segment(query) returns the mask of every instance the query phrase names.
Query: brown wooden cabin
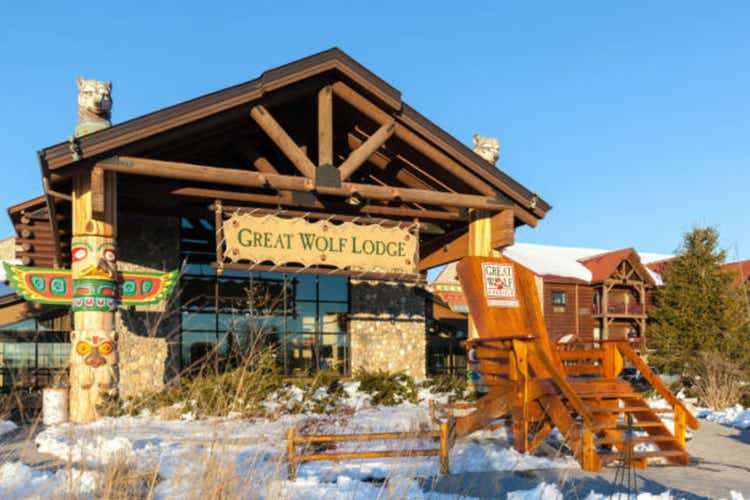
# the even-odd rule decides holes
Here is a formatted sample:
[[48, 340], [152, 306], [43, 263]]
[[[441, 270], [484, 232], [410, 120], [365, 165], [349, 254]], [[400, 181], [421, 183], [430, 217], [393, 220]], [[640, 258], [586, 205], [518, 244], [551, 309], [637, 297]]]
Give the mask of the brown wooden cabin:
[[[654, 306], [655, 288], [662, 283], [659, 274], [644, 266], [643, 261], [656, 262], [665, 256], [650, 254], [639, 255], [633, 248], [609, 251], [517, 243], [503, 250], [503, 254], [535, 272], [546, 324], [551, 340], [562, 348], [566, 344], [585, 344], [606, 340], [626, 340], [639, 349], [645, 343], [649, 308]], [[455, 275], [455, 266], [451, 263], [431, 283], [431, 290], [449, 304], [453, 312], [466, 312], [466, 303]]]
[[[325, 364], [346, 374], [360, 367], [406, 370], [417, 376], [424, 376], [426, 300], [415, 291], [424, 285], [426, 269], [462, 258], [477, 241], [472, 226], [491, 223], [487, 247], [498, 248], [512, 244], [515, 226], [537, 224], [551, 206], [500, 169], [486, 161], [405, 102], [399, 90], [336, 48], [264, 72], [258, 78], [141, 116], [74, 140], [67, 140], [72, 130], [59, 131], [61, 142], [38, 151], [44, 195], [9, 208], [24, 265], [70, 267], [71, 211], [77, 185], [90, 189], [92, 217], [116, 216], [119, 269], [162, 270], [183, 267], [180, 298], [165, 306], [173, 314], [168, 333], [159, 328], [158, 337], [168, 337], [172, 363], [183, 367], [209, 347], [223, 343], [229, 311], [235, 311], [250, 278], [274, 291], [286, 287], [290, 299], [282, 314], [275, 311], [275, 336], [287, 375], [304, 374]], [[231, 213], [244, 210], [287, 217], [393, 225], [419, 225], [419, 266], [413, 276], [332, 269], [324, 264], [307, 268], [263, 262], [225, 263], [216, 229]], [[122, 352], [122, 373], [127, 373], [127, 353]]]

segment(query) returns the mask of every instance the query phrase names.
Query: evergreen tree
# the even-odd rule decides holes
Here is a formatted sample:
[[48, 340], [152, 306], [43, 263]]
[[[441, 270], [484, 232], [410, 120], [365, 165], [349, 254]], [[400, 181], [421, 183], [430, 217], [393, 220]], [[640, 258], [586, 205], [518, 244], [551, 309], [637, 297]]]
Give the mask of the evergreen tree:
[[696, 362], [700, 352], [717, 352], [747, 369], [750, 356], [750, 337], [748, 333], [748, 317], [741, 290], [737, 288], [734, 274], [722, 268], [727, 254], [717, 246], [719, 235], [716, 228], [708, 227], [695, 229], [684, 234], [683, 240], [676, 257], [665, 270], [663, 274], [664, 286], [657, 291], [657, 305], [650, 315], [651, 323], [649, 338], [649, 348], [654, 350], [650, 357], [656, 365], [672, 373], [687, 374], [691, 372], [691, 364]]

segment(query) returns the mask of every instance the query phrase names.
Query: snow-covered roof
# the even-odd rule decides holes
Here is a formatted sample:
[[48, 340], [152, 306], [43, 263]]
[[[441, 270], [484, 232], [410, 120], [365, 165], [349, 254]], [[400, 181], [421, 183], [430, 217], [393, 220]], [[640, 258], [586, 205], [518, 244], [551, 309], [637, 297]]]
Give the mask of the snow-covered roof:
[[[587, 282], [592, 281], [592, 271], [580, 261], [612, 252], [612, 250], [589, 248], [568, 247], [525, 243], [517, 243], [503, 249], [503, 255], [528, 268], [538, 275], [575, 279]], [[451, 263], [436, 277], [433, 283], [457, 283], [455, 268], [455, 263]], [[672, 258], [673, 255], [636, 252], [644, 265], [658, 261]], [[659, 274], [650, 269], [646, 269], [658, 286], [662, 284], [661, 278]]]

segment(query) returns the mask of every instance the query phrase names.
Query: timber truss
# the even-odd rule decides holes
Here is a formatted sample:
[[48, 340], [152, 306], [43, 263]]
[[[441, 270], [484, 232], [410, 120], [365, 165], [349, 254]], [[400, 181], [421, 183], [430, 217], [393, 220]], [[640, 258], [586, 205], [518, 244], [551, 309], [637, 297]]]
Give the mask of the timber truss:
[[93, 217], [100, 217], [105, 209], [104, 179], [109, 171], [126, 177], [118, 183], [118, 199], [147, 213], [183, 213], [202, 199], [202, 208], [218, 202], [279, 210], [414, 221], [427, 225], [421, 240], [421, 270], [455, 260], [466, 254], [469, 220], [492, 217], [493, 246], [511, 245], [515, 226], [523, 224], [534, 226], [550, 206], [479, 157], [400, 100], [400, 93], [336, 49], [267, 72], [259, 79], [165, 109], [81, 138], [75, 145], [75, 156], [67, 143], [40, 151], [48, 204], [64, 203], [73, 176], [91, 175]]

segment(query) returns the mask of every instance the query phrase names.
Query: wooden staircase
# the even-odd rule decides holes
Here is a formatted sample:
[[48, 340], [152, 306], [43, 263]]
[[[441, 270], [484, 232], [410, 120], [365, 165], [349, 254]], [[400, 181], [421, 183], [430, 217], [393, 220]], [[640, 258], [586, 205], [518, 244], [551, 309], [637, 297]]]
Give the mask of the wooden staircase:
[[[455, 417], [455, 435], [460, 437], [485, 427], [497, 419], [510, 417], [513, 428], [514, 447], [520, 452], [534, 452], [555, 427], [559, 430], [574, 455], [586, 471], [598, 471], [606, 463], [624, 460], [637, 467], [646, 467], [649, 459], [662, 458], [673, 464], [686, 465], [690, 459], [684, 447], [686, 427], [697, 428], [698, 422], [634, 351], [625, 342], [605, 342], [597, 347], [559, 351], [552, 349], [548, 339], [531, 272], [519, 265], [502, 257], [467, 257], [456, 266], [480, 337], [469, 341], [489, 392], [477, 402], [473, 413]], [[629, 360], [671, 406], [671, 410], [653, 409], [629, 383], [618, 378], [625, 359]], [[488, 272], [483, 266], [488, 262], [504, 269], [491, 269], [490, 273], [508, 273], [507, 267], [512, 265], [511, 284], [515, 289], [510, 305], [493, 306], [485, 284]], [[675, 433], [666, 427], [659, 416], [666, 411], [674, 412]]]

